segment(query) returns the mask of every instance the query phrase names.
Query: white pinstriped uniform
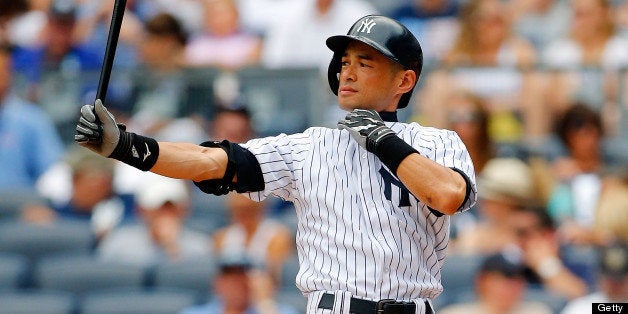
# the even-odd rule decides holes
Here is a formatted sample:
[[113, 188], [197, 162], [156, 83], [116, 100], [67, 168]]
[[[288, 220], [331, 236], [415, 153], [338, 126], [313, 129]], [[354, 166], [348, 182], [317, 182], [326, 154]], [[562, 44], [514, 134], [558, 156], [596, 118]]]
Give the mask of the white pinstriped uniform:
[[[399, 187], [398, 179], [389, 172], [377, 157], [359, 146], [346, 130], [314, 127], [297, 134], [255, 139], [242, 145], [254, 154], [260, 163], [266, 190], [248, 194], [252, 199], [259, 200], [271, 194], [293, 202], [298, 215], [297, 247], [301, 265], [296, 280], [297, 287], [306, 295], [323, 291], [345, 291], [356, 297], [373, 300], [387, 299], [406, 300], [432, 299], [441, 293], [440, 272], [449, 238], [449, 216], [438, 217], [425, 205]], [[460, 211], [469, 209], [476, 200], [475, 176], [471, 160], [463, 143], [455, 132], [420, 126], [415, 123], [385, 122], [388, 126], [423, 155], [445, 166], [462, 170], [471, 181], [471, 193]], [[308, 312], [315, 312], [315, 305], [308, 303]]]

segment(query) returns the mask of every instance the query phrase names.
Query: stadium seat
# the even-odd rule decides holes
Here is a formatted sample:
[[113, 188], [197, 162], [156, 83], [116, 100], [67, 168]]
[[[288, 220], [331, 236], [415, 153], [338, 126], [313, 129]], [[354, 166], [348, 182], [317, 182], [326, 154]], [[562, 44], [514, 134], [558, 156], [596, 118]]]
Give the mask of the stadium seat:
[[443, 306], [451, 302], [458, 302], [457, 297], [451, 298], [453, 296], [465, 295], [475, 290], [475, 275], [482, 261], [483, 256], [479, 254], [450, 254], [446, 259], [441, 271], [441, 282], [446, 293], [440, 296], [434, 300], [435, 305], [439, 307]]
[[0, 289], [7, 290], [19, 289], [24, 286], [30, 269], [28, 259], [22, 255], [11, 253], [0, 253]]
[[15, 219], [19, 216], [21, 208], [28, 203], [34, 202], [35, 203], [39, 203], [43, 202], [43, 200], [34, 189], [28, 188], [17, 188], [15, 189], [7, 189], [0, 191], [0, 219], [4, 219], [8, 220]]
[[205, 257], [197, 258], [174, 262], [165, 263], [157, 265], [153, 268], [152, 275], [154, 288], [181, 288], [195, 291], [199, 297], [208, 295], [211, 288], [211, 280], [217, 272], [217, 266], [214, 259]]
[[33, 290], [23, 290], [21, 291], [4, 291], [0, 292], [0, 314], [31, 314], [35, 313], [40, 314], [73, 314], [76, 306], [76, 299], [71, 293], [59, 291]]
[[195, 304], [196, 300], [195, 292], [183, 289], [151, 289], [147, 290], [139, 289], [111, 289], [113, 290], [93, 291], [85, 295], [81, 302], [80, 309], [82, 314], [174, 314], [187, 307]]
[[133, 287], [143, 287], [146, 272], [143, 267], [107, 261], [102, 261], [91, 255], [68, 255], [62, 254], [43, 258], [35, 267], [33, 276], [35, 286], [44, 289], [58, 290], [72, 292], [78, 296], [89, 291], [112, 288]]
[[56, 222], [48, 225], [36, 225], [18, 221], [11, 220], [0, 223], [0, 252], [10, 252], [20, 254], [28, 258], [30, 262], [35, 263], [42, 256], [56, 253], [85, 252], [89, 252], [92, 247], [94, 238], [89, 222], [62, 220]]
[[277, 297], [280, 302], [287, 304], [301, 311], [304, 311], [306, 306], [307, 300], [296, 286], [295, 282], [296, 276], [299, 270], [299, 262], [297, 254], [293, 254], [284, 264], [281, 271], [281, 284], [277, 292]]

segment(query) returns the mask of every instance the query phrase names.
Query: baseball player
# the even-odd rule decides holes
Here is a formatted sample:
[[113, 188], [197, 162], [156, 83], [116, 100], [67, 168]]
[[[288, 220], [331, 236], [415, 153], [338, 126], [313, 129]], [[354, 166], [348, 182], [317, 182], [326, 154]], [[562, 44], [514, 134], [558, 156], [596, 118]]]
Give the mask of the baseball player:
[[272, 195], [294, 202], [298, 217], [297, 246], [300, 263], [296, 284], [307, 298], [307, 313], [433, 313], [430, 301], [441, 293], [440, 273], [448, 243], [449, 215], [467, 210], [475, 203], [476, 193], [474, 169], [466, 148], [454, 132], [397, 121], [396, 110], [407, 106], [422, 68], [422, 50], [416, 38], [401, 24], [387, 17], [373, 15], [360, 18], [350, 29], [347, 35], [332, 36], [325, 42], [334, 54], [329, 66], [328, 80], [341, 108], [349, 112], [338, 124], [338, 129], [312, 127], [301, 133], [254, 139], [242, 144], [212, 141], [199, 144], [163, 142], [125, 131], [99, 101], [82, 107], [75, 140], [80, 144], [102, 155], [119, 160], [144, 171], [150, 171], [166, 176], [192, 180], [205, 193], [222, 194], [234, 190], [258, 201]]

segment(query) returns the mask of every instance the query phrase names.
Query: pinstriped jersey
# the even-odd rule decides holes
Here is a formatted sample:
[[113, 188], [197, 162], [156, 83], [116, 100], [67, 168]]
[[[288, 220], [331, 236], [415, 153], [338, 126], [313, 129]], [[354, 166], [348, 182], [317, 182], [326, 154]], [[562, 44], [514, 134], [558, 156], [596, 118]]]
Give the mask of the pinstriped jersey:
[[[410, 300], [420, 298], [434, 298], [441, 292], [440, 273], [449, 239], [449, 215], [440, 215], [418, 200], [380, 161], [376, 156], [358, 145], [348, 131], [313, 126], [302, 133], [255, 139], [242, 145], [255, 155], [261, 167], [265, 184], [264, 191], [247, 193], [251, 199], [260, 200], [271, 194], [294, 203], [298, 218], [296, 242], [300, 264], [300, 269], [296, 278], [297, 287], [305, 294], [315, 291], [349, 290], [356, 297], [375, 300], [384, 299]], [[385, 122], [389, 127], [421, 154], [444, 166], [458, 169], [466, 175], [470, 184], [468, 197], [458, 211], [465, 211], [475, 203], [476, 193], [474, 169], [466, 148], [455, 132], [427, 127], [415, 123]]]

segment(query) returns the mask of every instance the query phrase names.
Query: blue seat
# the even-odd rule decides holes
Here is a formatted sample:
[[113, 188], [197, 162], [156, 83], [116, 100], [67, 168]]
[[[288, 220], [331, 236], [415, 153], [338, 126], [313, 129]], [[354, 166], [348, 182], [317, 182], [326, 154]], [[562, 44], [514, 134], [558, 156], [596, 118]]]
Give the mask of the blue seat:
[[90, 224], [86, 221], [60, 220], [48, 225], [36, 225], [18, 221], [11, 220], [0, 223], [0, 252], [10, 252], [20, 254], [26, 257], [34, 264], [41, 256], [55, 253], [70, 252], [91, 252], [94, 239]]
[[202, 257], [198, 258], [192, 258], [180, 261], [164, 263], [156, 265], [152, 270], [153, 285], [157, 288], [181, 288], [195, 291], [200, 296], [207, 296], [211, 288], [211, 281], [217, 271], [217, 266], [215, 260], [209, 257]]
[[0, 292], [0, 314], [30, 314], [34, 313], [41, 314], [73, 314], [76, 306], [76, 299], [71, 293], [59, 291], [35, 290], [22, 290], [20, 291], [4, 291]]
[[192, 205], [190, 215], [186, 222], [186, 226], [207, 234], [213, 234], [216, 230], [229, 224], [229, 212], [226, 207], [225, 202], [225, 197], [208, 194], [203, 193], [200, 189], [194, 188], [192, 191]]
[[297, 288], [295, 283], [296, 277], [300, 268], [299, 260], [297, 254], [293, 254], [288, 258], [282, 266], [281, 273], [281, 284], [279, 290], [286, 292], [301, 292]]
[[0, 253], [0, 289], [18, 289], [24, 286], [28, 278], [27, 278], [30, 271], [29, 263], [27, 258], [21, 255], [12, 253]]
[[58, 290], [71, 292], [77, 295], [91, 291], [111, 288], [134, 287], [142, 287], [144, 283], [146, 270], [143, 267], [107, 261], [102, 261], [91, 255], [68, 255], [62, 254], [43, 258], [35, 267], [33, 277], [35, 286], [44, 289]]
[[279, 302], [292, 306], [300, 312], [305, 312], [305, 308], [307, 304], [307, 298], [303, 296], [300, 290], [296, 287], [295, 280], [300, 267], [297, 254], [294, 254], [288, 258], [281, 269], [281, 283], [277, 290], [277, 298]]
[[441, 284], [443, 285], [444, 293], [433, 301], [437, 307], [441, 307], [453, 302], [458, 302], [458, 300], [454, 300], [453, 296], [461, 295], [466, 293], [475, 291], [475, 279], [476, 273], [483, 259], [483, 255], [479, 254], [449, 254], [446, 259], [441, 271]]
[[39, 196], [37, 190], [30, 188], [16, 188], [14, 189], [6, 189], [0, 190], [0, 219], [17, 219], [23, 206], [29, 203], [40, 203], [44, 202], [43, 198]]
[[80, 304], [81, 314], [174, 314], [185, 308], [195, 304], [196, 300], [195, 292], [183, 289], [130, 289], [117, 289], [98, 291], [93, 291], [85, 295]]

